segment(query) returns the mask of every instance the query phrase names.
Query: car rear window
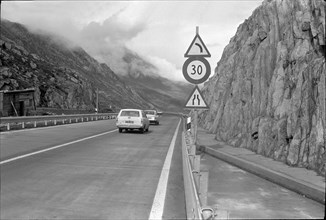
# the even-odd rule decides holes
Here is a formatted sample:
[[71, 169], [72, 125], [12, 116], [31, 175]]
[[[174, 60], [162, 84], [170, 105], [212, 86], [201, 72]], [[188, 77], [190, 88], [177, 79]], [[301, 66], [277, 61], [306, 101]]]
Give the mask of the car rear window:
[[137, 117], [141, 116], [139, 115], [139, 111], [122, 111], [120, 115], [121, 116]]
[[155, 115], [155, 111], [145, 111], [145, 114], [148, 114]]

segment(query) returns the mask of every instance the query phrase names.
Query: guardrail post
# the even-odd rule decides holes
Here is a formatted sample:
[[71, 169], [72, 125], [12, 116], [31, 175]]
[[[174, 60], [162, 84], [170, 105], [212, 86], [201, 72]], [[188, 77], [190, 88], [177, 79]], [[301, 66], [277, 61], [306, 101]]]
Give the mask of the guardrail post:
[[9, 132], [10, 128], [10, 123], [7, 123], [7, 129]]
[[22, 123], [22, 129], [26, 128], [25, 127], [25, 125], [23, 121]]
[[45, 126], [47, 126], [47, 120], [45, 120]]
[[196, 155], [196, 146], [194, 144], [190, 144], [189, 154], [192, 155]]
[[35, 120], [34, 122], [34, 126], [35, 128], [37, 124]]
[[54, 125], [56, 125], [56, 120], [54, 120]]
[[81, 119], [81, 122], [83, 122], [83, 116]]
[[194, 167], [195, 160], [196, 156], [196, 146], [194, 144], [190, 144], [189, 147], [189, 157], [192, 167]]
[[71, 125], [71, 119], [70, 117], [69, 122]]
[[200, 177], [199, 186], [200, 184], [199, 191], [199, 196], [202, 206], [206, 206], [207, 204], [207, 199], [208, 183], [208, 178], [209, 172], [207, 171], [201, 171], [200, 173]]
[[197, 189], [198, 191], [200, 188], [200, 155], [194, 155], [193, 158], [193, 170], [194, 178]]

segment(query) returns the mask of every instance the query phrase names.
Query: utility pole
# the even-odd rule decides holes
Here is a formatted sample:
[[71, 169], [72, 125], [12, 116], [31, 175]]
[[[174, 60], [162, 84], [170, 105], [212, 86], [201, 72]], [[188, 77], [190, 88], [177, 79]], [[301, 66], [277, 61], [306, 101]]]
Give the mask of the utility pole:
[[97, 87], [96, 94], [96, 113], [100, 112], [99, 111], [99, 102], [98, 95], [99, 91]]

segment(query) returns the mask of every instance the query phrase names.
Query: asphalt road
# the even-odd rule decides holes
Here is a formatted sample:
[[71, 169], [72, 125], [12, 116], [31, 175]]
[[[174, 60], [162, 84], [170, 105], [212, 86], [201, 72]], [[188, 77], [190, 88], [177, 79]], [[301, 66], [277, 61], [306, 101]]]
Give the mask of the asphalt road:
[[[160, 125], [151, 125], [148, 133], [141, 134], [137, 132], [119, 133], [116, 129], [114, 120], [107, 120], [50, 127], [1, 133], [1, 219], [148, 219], [151, 211], [159, 180], [169, 147], [179, 121], [178, 117], [162, 117]], [[169, 174], [163, 217], [167, 219], [176, 218], [185, 218], [181, 152], [181, 125], [178, 131]], [[43, 149], [51, 149], [47, 151]]]
[[218, 213], [227, 216], [231, 219], [324, 219], [325, 213], [325, 207], [324, 205], [289, 190], [236, 167], [207, 154], [203, 154], [201, 161], [201, 169], [209, 171], [208, 191], [207, 200], [207, 205], [211, 207]]

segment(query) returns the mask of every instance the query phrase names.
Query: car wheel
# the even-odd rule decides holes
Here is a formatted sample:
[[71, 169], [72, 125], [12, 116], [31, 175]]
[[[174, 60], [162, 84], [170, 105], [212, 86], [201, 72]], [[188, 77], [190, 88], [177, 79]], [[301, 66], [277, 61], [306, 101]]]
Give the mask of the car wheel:
[[144, 130], [146, 129], [143, 128], [138, 129], [140, 130], [140, 133], [144, 133]]
[[122, 133], [122, 128], [119, 128], [119, 133]]

